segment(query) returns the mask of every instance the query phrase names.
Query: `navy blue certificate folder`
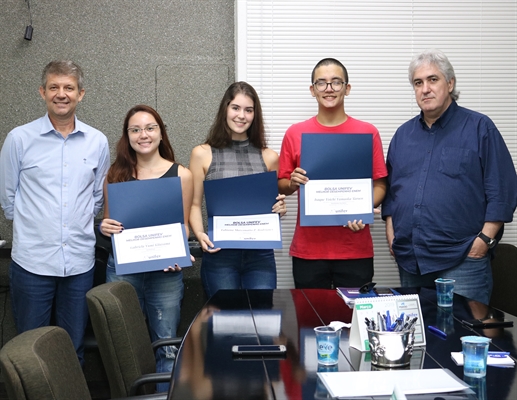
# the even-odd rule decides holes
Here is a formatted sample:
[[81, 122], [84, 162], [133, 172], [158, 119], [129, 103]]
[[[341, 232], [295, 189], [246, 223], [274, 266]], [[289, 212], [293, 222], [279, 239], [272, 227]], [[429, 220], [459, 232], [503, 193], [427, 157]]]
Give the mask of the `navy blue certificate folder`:
[[272, 208], [276, 201], [278, 193], [278, 183], [276, 171], [267, 172], [236, 177], [205, 181], [204, 186], [206, 205], [208, 217], [208, 236], [216, 248], [268, 249], [282, 248], [281, 240], [257, 241], [253, 240], [245, 241], [214, 241], [214, 223], [213, 218], [219, 216], [242, 216], [266, 214], [272, 213]]
[[131, 229], [180, 223], [185, 250], [185, 257], [150, 260], [130, 263], [118, 264], [117, 251], [112, 234], [112, 240], [117, 274], [124, 274], [160, 270], [177, 264], [181, 267], [192, 266], [184, 222], [181, 181], [178, 176], [158, 179], [140, 180], [108, 184], [108, 201], [110, 218], [121, 222], [126, 230]]
[[[373, 134], [323, 134], [303, 133], [302, 137], [300, 167], [305, 170], [309, 179], [314, 181], [319, 180], [339, 180], [372, 179], [373, 161], [372, 151], [373, 147]], [[300, 226], [337, 226], [346, 225], [348, 221], [361, 220], [366, 224], [373, 223], [373, 189], [371, 203], [371, 212], [358, 214], [306, 215], [305, 210], [306, 194], [305, 185], [300, 185]]]

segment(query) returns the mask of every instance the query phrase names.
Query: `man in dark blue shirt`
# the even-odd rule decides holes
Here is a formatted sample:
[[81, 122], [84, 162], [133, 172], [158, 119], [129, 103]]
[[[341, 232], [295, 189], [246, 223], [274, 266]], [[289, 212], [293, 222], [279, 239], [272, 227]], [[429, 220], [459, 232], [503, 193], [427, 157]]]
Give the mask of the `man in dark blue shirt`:
[[429, 50], [416, 57], [409, 66], [409, 80], [414, 89], [416, 100], [421, 110], [420, 114], [402, 125], [393, 136], [387, 156], [388, 178], [388, 191], [382, 207], [382, 215], [386, 223], [386, 233], [391, 252], [398, 264], [402, 286], [433, 286], [437, 277], [456, 279], [455, 292], [488, 305], [492, 289], [490, 254], [502, 232], [503, 222], [511, 222], [517, 203], [517, 177], [511, 156], [501, 135], [492, 120], [484, 115], [459, 106], [456, 102], [459, 96], [453, 66], [440, 50]]

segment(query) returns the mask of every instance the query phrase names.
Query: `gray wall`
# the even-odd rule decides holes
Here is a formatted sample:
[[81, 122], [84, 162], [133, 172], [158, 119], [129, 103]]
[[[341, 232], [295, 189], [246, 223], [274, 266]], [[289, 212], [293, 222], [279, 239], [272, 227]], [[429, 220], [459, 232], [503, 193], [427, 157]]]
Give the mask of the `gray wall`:
[[[29, 20], [26, 0], [0, 0], [0, 147], [10, 129], [42, 116], [45, 112], [44, 104], [38, 93], [42, 69], [51, 59], [65, 58], [74, 60], [84, 68], [86, 94], [77, 111], [79, 119], [101, 130], [107, 135], [112, 152], [121, 132], [123, 119], [129, 108], [140, 103], [151, 105], [158, 110], [168, 127], [169, 136], [179, 162], [187, 166], [191, 149], [204, 140], [225, 89], [234, 80], [234, 0], [84, 0], [80, 1], [60, 0], [30, 0], [34, 30], [32, 41], [24, 40], [25, 28]], [[0, 236], [10, 242], [12, 238], [12, 224], [0, 213]]]

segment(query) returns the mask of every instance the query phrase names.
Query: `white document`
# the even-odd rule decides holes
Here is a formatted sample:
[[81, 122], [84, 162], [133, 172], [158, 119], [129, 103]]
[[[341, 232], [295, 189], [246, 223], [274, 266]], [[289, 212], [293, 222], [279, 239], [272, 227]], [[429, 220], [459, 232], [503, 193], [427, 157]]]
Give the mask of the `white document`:
[[341, 180], [309, 180], [305, 186], [305, 215], [333, 215], [364, 214], [371, 213], [373, 208], [372, 199], [372, 179], [345, 179]]
[[213, 235], [214, 241], [281, 241], [280, 221], [278, 213], [269, 213], [267, 214], [237, 216], [213, 216]]
[[392, 395], [395, 385], [404, 395], [413, 394], [442, 393], [460, 391], [470, 388], [469, 386], [455, 376], [447, 369], [417, 369], [415, 370], [360, 371], [340, 372], [328, 372], [318, 373], [318, 375], [333, 398], [346, 398], [374, 396]]
[[[489, 354], [487, 360], [487, 366], [510, 367], [514, 367], [515, 363], [513, 359], [508, 355], [500, 356], [495, 356]], [[464, 365], [464, 358], [462, 352], [451, 352], [451, 357], [456, 364], [460, 366]]]
[[121, 233], [113, 235], [115, 243], [118, 264], [122, 264], [154, 260], [176, 258], [186, 256], [182, 231], [182, 225], [179, 223], [156, 226], [123, 230]]

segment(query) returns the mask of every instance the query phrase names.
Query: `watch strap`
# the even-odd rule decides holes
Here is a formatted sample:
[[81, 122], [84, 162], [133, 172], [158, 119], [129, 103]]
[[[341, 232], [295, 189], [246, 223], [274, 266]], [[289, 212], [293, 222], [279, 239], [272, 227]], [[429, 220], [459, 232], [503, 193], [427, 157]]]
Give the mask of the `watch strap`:
[[486, 243], [489, 248], [493, 248], [497, 243], [497, 240], [486, 235], [482, 232], [479, 232], [477, 236], [478, 237]]

